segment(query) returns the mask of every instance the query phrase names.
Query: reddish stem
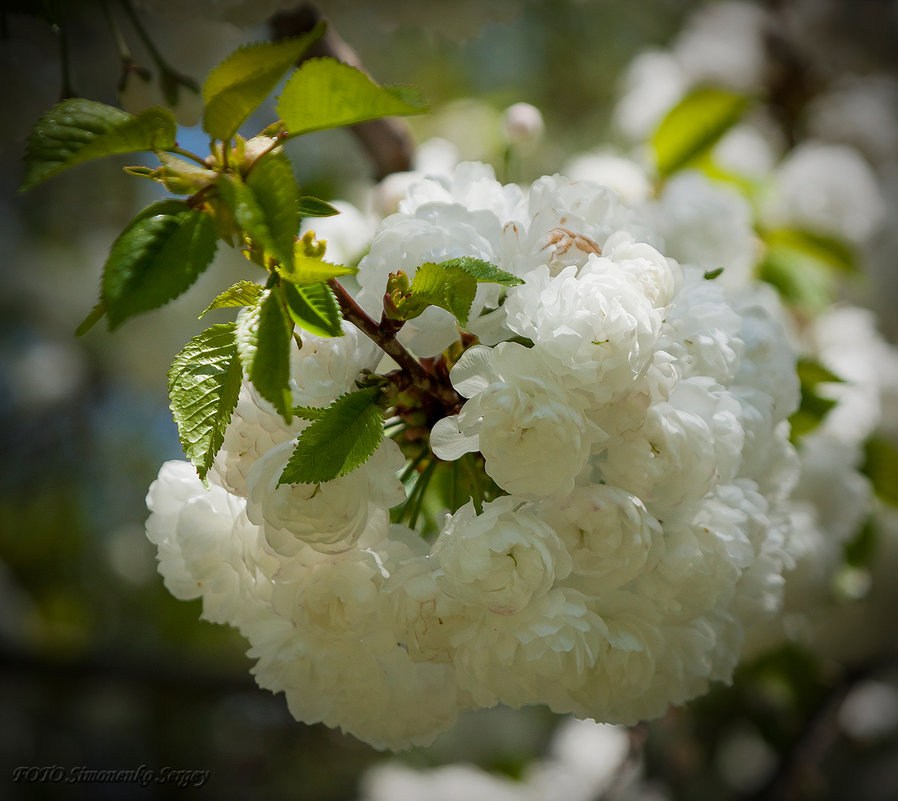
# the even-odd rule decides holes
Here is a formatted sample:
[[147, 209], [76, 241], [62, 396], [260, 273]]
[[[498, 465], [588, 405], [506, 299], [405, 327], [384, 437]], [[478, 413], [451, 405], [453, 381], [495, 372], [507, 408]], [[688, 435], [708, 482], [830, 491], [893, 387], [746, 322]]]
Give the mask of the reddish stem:
[[340, 306], [343, 317], [358, 328], [392, 358], [407, 375], [410, 383], [434, 398], [449, 411], [454, 411], [463, 401], [451, 385], [440, 381], [426, 370], [395, 338], [395, 334], [398, 329], [393, 325], [381, 325], [375, 322], [358, 304], [340, 283], [334, 278], [327, 283], [335, 293]]

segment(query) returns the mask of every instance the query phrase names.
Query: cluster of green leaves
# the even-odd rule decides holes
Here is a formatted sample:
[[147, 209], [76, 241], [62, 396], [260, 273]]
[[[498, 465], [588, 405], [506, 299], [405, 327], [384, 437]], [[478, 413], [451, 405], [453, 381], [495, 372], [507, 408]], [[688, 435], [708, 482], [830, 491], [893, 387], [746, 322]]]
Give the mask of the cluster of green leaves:
[[[384, 379], [373, 376], [325, 408], [293, 407], [290, 386], [290, 354], [304, 331], [324, 338], [343, 335], [343, 313], [333, 281], [356, 270], [325, 260], [325, 248], [310, 232], [298, 239], [301, 218], [333, 215], [337, 211], [323, 200], [301, 195], [283, 144], [295, 136], [385, 116], [419, 113], [424, 107], [417, 93], [404, 87], [380, 87], [360, 71], [329, 58], [304, 60], [287, 80], [277, 104], [279, 120], [247, 140], [237, 131], [323, 32], [323, 24], [303, 36], [239, 48], [211, 72], [202, 87], [202, 128], [210, 137], [210, 155], [204, 159], [177, 146], [175, 122], [169, 110], [155, 107], [135, 116], [91, 100], [71, 99], [57, 105], [40, 119], [28, 140], [24, 191], [65, 169], [96, 158], [119, 153], [148, 152], [158, 157], [159, 167], [127, 167], [129, 173], [160, 183], [172, 196], [152, 204], [133, 219], [113, 244], [103, 270], [99, 301], [76, 333], [83, 334], [104, 317], [112, 331], [135, 315], [160, 307], [184, 293], [212, 263], [219, 240], [239, 249], [262, 271], [260, 280], [241, 280], [220, 292], [198, 316], [223, 307], [238, 309], [236, 320], [211, 326], [192, 338], [175, 358], [168, 375], [170, 405], [184, 451], [204, 481], [222, 444], [245, 380], [289, 423], [296, 417], [307, 421], [279, 483], [317, 483], [343, 476], [370, 458], [386, 434], [384, 420], [397, 400]], [[402, 272], [392, 275], [385, 304], [385, 337], [432, 305], [445, 308], [465, 326], [479, 282], [518, 285], [520, 279], [474, 257], [421, 265], [411, 282]], [[428, 481], [437, 467], [424, 442], [427, 464], [413, 456], [406, 476], [417, 489], [402, 510], [410, 520], [418, 515]]]
[[[173, 195], [142, 210], [115, 240], [103, 269], [99, 302], [76, 333], [83, 334], [105, 316], [111, 331], [135, 315], [160, 307], [184, 293], [212, 263], [219, 239], [240, 250], [264, 272], [260, 281], [243, 280], [223, 291], [204, 309], [240, 308], [236, 321], [211, 326], [189, 341], [176, 357], [169, 373], [169, 399], [185, 453], [204, 479], [222, 442], [245, 376], [289, 423], [294, 414], [289, 387], [289, 356], [300, 329], [321, 336], [342, 336], [342, 312], [329, 282], [355, 270], [324, 260], [324, 247], [311, 237], [297, 238], [302, 216], [329, 216], [337, 211], [320, 199], [301, 196], [282, 143], [303, 134], [385, 116], [420, 113], [425, 107], [417, 93], [402, 87], [381, 87], [359, 70], [329, 58], [304, 60], [288, 79], [276, 107], [281, 119], [249, 140], [236, 133], [324, 30], [322, 23], [304, 36], [241, 47], [212, 71], [201, 88], [205, 105], [201, 125], [211, 139], [210, 156], [203, 158], [177, 147], [177, 127], [170, 110], [155, 107], [135, 116], [92, 100], [73, 98], [56, 105], [42, 116], [28, 138], [23, 192], [70, 167], [112, 154], [147, 152], [157, 155], [160, 166], [127, 168], [130, 173], [159, 182]], [[370, 456], [383, 434], [380, 390], [368, 388], [340, 399], [325, 413], [319, 409], [283, 479], [291, 481], [325, 481], [349, 471]], [[310, 417], [312, 410], [296, 410], [299, 417]]]

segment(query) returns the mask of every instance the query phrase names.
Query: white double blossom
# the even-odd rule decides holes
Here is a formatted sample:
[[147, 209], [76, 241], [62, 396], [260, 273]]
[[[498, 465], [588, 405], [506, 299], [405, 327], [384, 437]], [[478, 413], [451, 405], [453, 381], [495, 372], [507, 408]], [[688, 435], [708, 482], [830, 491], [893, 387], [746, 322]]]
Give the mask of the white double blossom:
[[[710, 239], [711, 260], [682, 265], [669, 257], [656, 226], [664, 207], [634, 210], [609, 189], [550, 175], [527, 189], [499, 184], [485, 165], [460, 164], [450, 175], [417, 181], [376, 231], [369, 253], [360, 263], [358, 303], [378, 317], [389, 273], [460, 256], [481, 258], [524, 280], [516, 286], [479, 285], [464, 352], [454, 347], [448, 377], [463, 402], [431, 427], [430, 448], [463, 488], [470, 472], [480, 473], [487, 497], [434, 481], [424, 499], [432, 519], [443, 520], [432, 542], [389, 520], [389, 510], [406, 499], [397, 475], [406, 461], [396, 443], [387, 439], [366, 463], [343, 477], [316, 485], [277, 483], [305, 421], [286, 424], [246, 386], [205, 489], [186, 464], [166, 464], [150, 491], [148, 533], [159, 549], [160, 569], [170, 590], [180, 598], [202, 597], [207, 618], [237, 625], [250, 642], [258, 683], [285, 696], [296, 718], [340, 727], [382, 749], [424, 744], [451, 725], [459, 708], [545, 703], [555, 711], [627, 724], [662, 713], [732, 676], [748, 626], [779, 609], [790, 526], [787, 497], [799, 471], [786, 420], [798, 405], [798, 381], [774, 300], [750, 285], [734, 288], [703, 276], [720, 258], [735, 259], [722, 236]], [[320, 408], [351, 389], [362, 371], [376, 369], [381, 353], [348, 323], [345, 336], [331, 341], [307, 335], [292, 364], [294, 402]], [[418, 358], [440, 357], [460, 337], [458, 322], [442, 309], [432, 308], [402, 327], [398, 338]], [[709, 204], [696, 203], [683, 219], [695, 231]]]
[[[763, 495], [782, 497], [791, 485], [775, 538], [789, 565], [784, 589], [769, 584], [754, 588], [768, 598], [784, 595], [782, 613], [750, 629], [746, 651], [750, 657], [787, 639], [830, 653], [826, 623], [847, 603], [878, 594], [871, 584], [873, 569], [846, 567], [845, 548], [867, 526], [885, 530], [883, 510], [863, 469], [865, 442], [872, 436], [894, 436], [887, 428], [898, 396], [898, 351], [878, 334], [872, 312], [843, 304], [831, 307], [812, 320], [784, 317], [792, 347], [804, 358], [820, 363], [838, 379], [820, 383], [814, 391], [832, 404], [815, 429], [799, 437], [795, 455], [768, 436], [779, 408], [794, 399], [796, 376], [769, 322], [778, 306], [772, 289], [761, 291], [751, 286], [749, 267], [757, 261], [761, 246], [755, 239], [746, 202], [726, 186], [688, 169], [669, 179], [660, 197], [644, 205], [664, 239], [664, 252], [703, 270], [724, 269], [714, 281], [703, 280], [699, 271], [687, 271], [681, 302], [668, 312], [662, 345], [683, 377], [671, 397], [683, 399], [684, 384], [710, 380], [730, 386], [742, 409], [722, 406], [707, 422], [727, 410], [740, 418], [741, 440], [715, 434], [715, 449], [741, 450], [742, 471], [754, 476]], [[777, 167], [768, 164], [758, 212], [769, 224], [794, 225], [859, 244], [865, 241], [881, 218], [881, 204], [872, 174], [855, 150], [810, 142], [798, 148]], [[712, 384], [691, 395], [691, 401], [716, 397]], [[731, 291], [732, 307], [719, 304], [721, 286]], [[800, 474], [793, 487], [789, 478], [798, 466]]]
[[516, 501], [509, 495], [485, 505], [479, 516], [470, 502], [450, 518], [434, 545], [433, 554], [438, 565], [437, 583], [445, 594], [468, 606], [477, 607], [501, 615], [516, 615], [549, 590], [557, 580], [565, 578], [571, 569], [571, 558], [554, 531], [545, 523], [531, 513], [515, 510]]

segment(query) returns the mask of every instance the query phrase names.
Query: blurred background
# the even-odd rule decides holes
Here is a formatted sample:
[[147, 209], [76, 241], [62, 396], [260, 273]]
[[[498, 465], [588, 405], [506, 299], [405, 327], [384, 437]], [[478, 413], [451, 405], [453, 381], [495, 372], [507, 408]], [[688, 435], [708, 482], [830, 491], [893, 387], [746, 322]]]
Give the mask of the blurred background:
[[[898, 798], [898, 698], [895, 661], [869, 647], [857, 664], [789, 642], [748, 662], [734, 684], [633, 732], [568, 726], [546, 710], [498, 710], [466, 716], [431, 748], [402, 755], [405, 764], [419, 770], [460, 762], [478, 766], [452, 775], [403, 772], [388, 756], [336, 731], [293, 722], [282, 699], [254, 687], [244, 642], [235, 632], [200, 621], [200, 602], [178, 602], [163, 588], [144, 529], [146, 491], [163, 461], [182, 456], [165, 395], [165, 372], [182, 344], [205, 327], [196, 317], [216, 290], [242, 277], [241, 258], [220, 248], [216, 263], [191, 290], [165, 309], [134, 319], [113, 337], [98, 327], [80, 339], [72, 333], [96, 301], [100, 272], [112, 240], [138, 210], [161, 195], [157, 185], [127, 176], [121, 168], [139, 158], [113, 158], [67, 172], [24, 195], [17, 194], [27, 131], [64, 91], [135, 110], [161, 100], [158, 63], [118, 3], [20, 1], [4, 5], [0, 43], [5, 112], [0, 142], [0, 281], [0, 744], [0, 798], [150, 798], [189, 794], [223, 799], [636, 798]], [[339, 0], [317, 6], [378, 82], [412, 84], [423, 90], [432, 112], [408, 121], [414, 141], [449, 140], [426, 151], [490, 162], [501, 179], [523, 181], [565, 169], [582, 154], [638, 155], [653, 126], [691, 83], [711, 79], [761, 97], [756, 128], [764, 132], [770, 170], [807, 139], [849, 146], [876, 185], [866, 230], [844, 230], [863, 257], [864, 273], [844, 287], [845, 297], [872, 310], [885, 337], [898, 337], [895, 209], [898, 202], [898, 5], [887, 0], [792, 0], [741, 4], [662, 0], [501, 0], [436, 4]], [[133, 8], [169, 66], [198, 82], [238, 44], [268, 38], [265, 19], [278, 3], [148, 1]], [[303, 193], [354, 202], [371, 227], [384, 206], [371, 191], [378, 171], [348, 130], [313, 134], [289, 145]], [[169, 767], [211, 770], [202, 789], [171, 786], [13, 784], [12, 769], [21, 765], [105, 768]], [[512, 149], [502, 113], [518, 101], [534, 105], [542, 114], [544, 133]], [[197, 105], [182, 85], [177, 105], [181, 145], [202, 153], [206, 137], [194, 127]], [[154, 73], [149, 83], [134, 68], [123, 74], [114, 29], [123, 33], [135, 65]], [[835, 171], [827, 177], [850, 198], [860, 180]], [[252, 133], [276, 118], [271, 101], [245, 127]], [[894, 639], [895, 631], [876, 618], [869, 636]], [[880, 607], [890, 619], [896, 599], [888, 594]], [[713, 18], [704, 13], [716, 7], [738, 8]], [[577, 778], [582, 782], [563, 791], [562, 775]]]

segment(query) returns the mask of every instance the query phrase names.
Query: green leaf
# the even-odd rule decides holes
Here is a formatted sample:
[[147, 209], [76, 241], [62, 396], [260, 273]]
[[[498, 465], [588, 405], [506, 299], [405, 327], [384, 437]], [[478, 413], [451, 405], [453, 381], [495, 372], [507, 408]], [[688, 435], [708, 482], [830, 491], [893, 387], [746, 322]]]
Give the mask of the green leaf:
[[292, 399], [289, 387], [290, 368], [291, 326], [286, 319], [278, 293], [270, 289], [264, 289], [256, 304], [244, 310], [238, 315], [236, 333], [237, 352], [246, 374], [261, 396], [270, 402], [288, 423], [292, 417]]
[[297, 207], [297, 185], [289, 159], [281, 150], [269, 153], [255, 162], [246, 179], [246, 184], [253, 192], [267, 222], [274, 245], [274, 252], [280, 263], [288, 268], [292, 266], [294, 246], [299, 227], [300, 219]]
[[759, 267], [759, 277], [775, 286], [785, 301], [812, 314], [816, 314], [833, 302], [837, 286], [837, 275], [857, 271], [857, 256], [851, 246], [842, 240], [802, 229], [780, 228], [760, 232], [766, 248], [764, 257]]
[[210, 327], [189, 341], [175, 358], [168, 374], [170, 407], [179, 432], [179, 437], [185, 454], [196, 468], [200, 478], [204, 480], [223, 441], [225, 432], [238, 399], [241, 383], [241, 369], [236, 347], [235, 334], [236, 326], [234, 322]]
[[797, 361], [796, 369], [802, 386], [815, 389], [818, 384], [823, 383], [844, 383], [844, 380], [835, 374], [819, 362], [812, 359], [802, 358]]
[[438, 265], [448, 271], [460, 271], [475, 278], [478, 283], [496, 283], [508, 287], [524, 284], [523, 279], [500, 269], [491, 263], [471, 257], [464, 257], [451, 259], [442, 262]]
[[803, 437], [817, 428], [822, 422], [827, 413], [836, 405], [836, 401], [822, 397], [812, 392], [807, 393], [803, 391], [799, 408], [789, 418], [791, 427], [790, 440], [793, 444], [799, 441]]
[[274, 258], [282, 264], [288, 265], [292, 263], [293, 246], [291, 241], [289, 248], [284, 250], [284, 220], [279, 213], [280, 208], [277, 204], [275, 196], [277, 192], [263, 193], [264, 205], [251, 187], [236, 177], [225, 174], [216, 183], [222, 200], [234, 216], [237, 226], [259, 246], [263, 249], [266, 255]]
[[892, 506], [898, 506], [898, 450], [894, 443], [884, 437], [875, 435], [865, 442], [864, 451], [864, 462], [860, 470], [871, 480], [875, 494], [883, 501]]
[[240, 126], [274, 88], [285, 72], [295, 64], [308, 47], [322, 35], [325, 29], [324, 23], [319, 23], [313, 30], [301, 36], [268, 43], [257, 43], [241, 47], [229, 56], [210, 73], [201, 89], [206, 105], [203, 113], [202, 128], [213, 138], [229, 141]]
[[313, 421], [320, 419], [326, 415], [327, 409], [326, 407], [310, 407], [294, 406], [292, 411], [294, 415], [302, 419]]
[[402, 303], [397, 303], [401, 319], [411, 319], [420, 315], [429, 306], [433, 305], [441, 307], [455, 316], [462, 325], [467, 324], [467, 317], [476, 293], [477, 284], [476, 279], [460, 271], [447, 271], [438, 264], [429, 262], [418, 267], [411, 284], [410, 290]]
[[335, 337], [343, 335], [341, 310], [333, 292], [326, 284], [320, 283], [307, 286], [296, 286], [290, 283], [285, 283], [280, 286], [286, 302], [287, 311], [294, 323], [305, 330], [322, 337]]
[[217, 309], [231, 307], [240, 307], [254, 305], [259, 299], [264, 289], [261, 285], [251, 281], [242, 280], [236, 283], [221, 293], [200, 313], [199, 318], [211, 311]]
[[872, 515], [865, 522], [853, 537], [845, 543], [843, 551], [845, 562], [851, 567], [866, 567], [871, 565], [877, 549], [877, 532]]
[[842, 383], [841, 379], [817, 361], [809, 359], [798, 359], [797, 370], [800, 382], [801, 398], [799, 407], [790, 417], [791, 430], [790, 439], [794, 443], [819, 426], [829, 411], [837, 405], [837, 401], [821, 395], [816, 391], [820, 383]]
[[763, 232], [764, 241], [771, 247], [788, 250], [802, 257], [838, 272], [851, 273], [858, 272], [857, 255], [850, 244], [838, 238], [803, 229], [781, 228]]
[[79, 337], [84, 335], [93, 328], [95, 324], [101, 320], [106, 313], [105, 306], [101, 298], [75, 331], [75, 336]]
[[445, 309], [454, 315], [462, 325], [467, 325], [469, 312], [475, 296], [478, 283], [496, 283], [506, 286], [514, 286], [523, 283], [521, 279], [487, 262], [472, 258], [457, 258], [438, 263], [428, 262], [418, 268], [410, 285], [406, 291], [404, 273], [395, 289], [388, 285], [391, 301], [395, 308], [391, 314], [399, 319], [407, 320], [418, 316], [429, 306], [434, 305]]
[[832, 273], [817, 261], [808, 258], [799, 252], [787, 247], [769, 245], [757, 269], [758, 277], [776, 288], [782, 299], [787, 303], [815, 315], [832, 303], [835, 290], [835, 284]]
[[427, 110], [420, 98], [407, 88], [379, 86], [360, 70], [330, 58], [318, 58], [305, 61], [290, 78], [285, 86], [277, 107], [278, 113], [290, 134], [295, 135], [352, 124], [385, 116], [417, 114]]
[[211, 217], [203, 212], [192, 208], [184, 201], [171, 199], [158, 202], [148, 207], [131, 222], [113, 244], [103, 272], [101, 294], [111, 331], [129, 317], [161, 306], [187, 290], [212, 261], [217, 243], [216, 226]]
[[316, 483], [328, 481], [347, 474], [362, 464], [374, 453], [384, 436], [383, 421], [383, 412], [377, 401], [381, 391], [377, 387], [371, 387], [342, 395], [338, 398], [300, 434], [296, 448], [277, 483]]
[[334, 278], [357, 273], [358, 268], [332, 264], [321, 259], [305, 255], [302, 243], [298, 241], [294, 254], [294, 264], [292, 269], [282, 269], [278, 272], [284, 279], [296, 285], [303, 286], [321, 283]]
[[651, 144], [655, 152], [657, 168], [661, 177], [667, 177], [707, 152], [741, 117], [750, 104], [749, 98], [732, 92], [712, 87], [701, 87], [686, 95], [665, 117], [651, 138]]
[[121, 153], [169, 149], [175, 147], [176, 125], [171, 111], [158, 107], [150, 108], [135, 116], [105, 104], [81, 98], [72, 98], [60, 102], [42, 116], [30, 133], [26, 149], [26, 176], [19, 190], [24, 191], [69, 167], [96, 158]]
[[298, 199], [297, 203], [299, 214], [303, 217], [327, 217], [339, 214], [339, 210], [327, 202], [311, 196], [303, 196]]

